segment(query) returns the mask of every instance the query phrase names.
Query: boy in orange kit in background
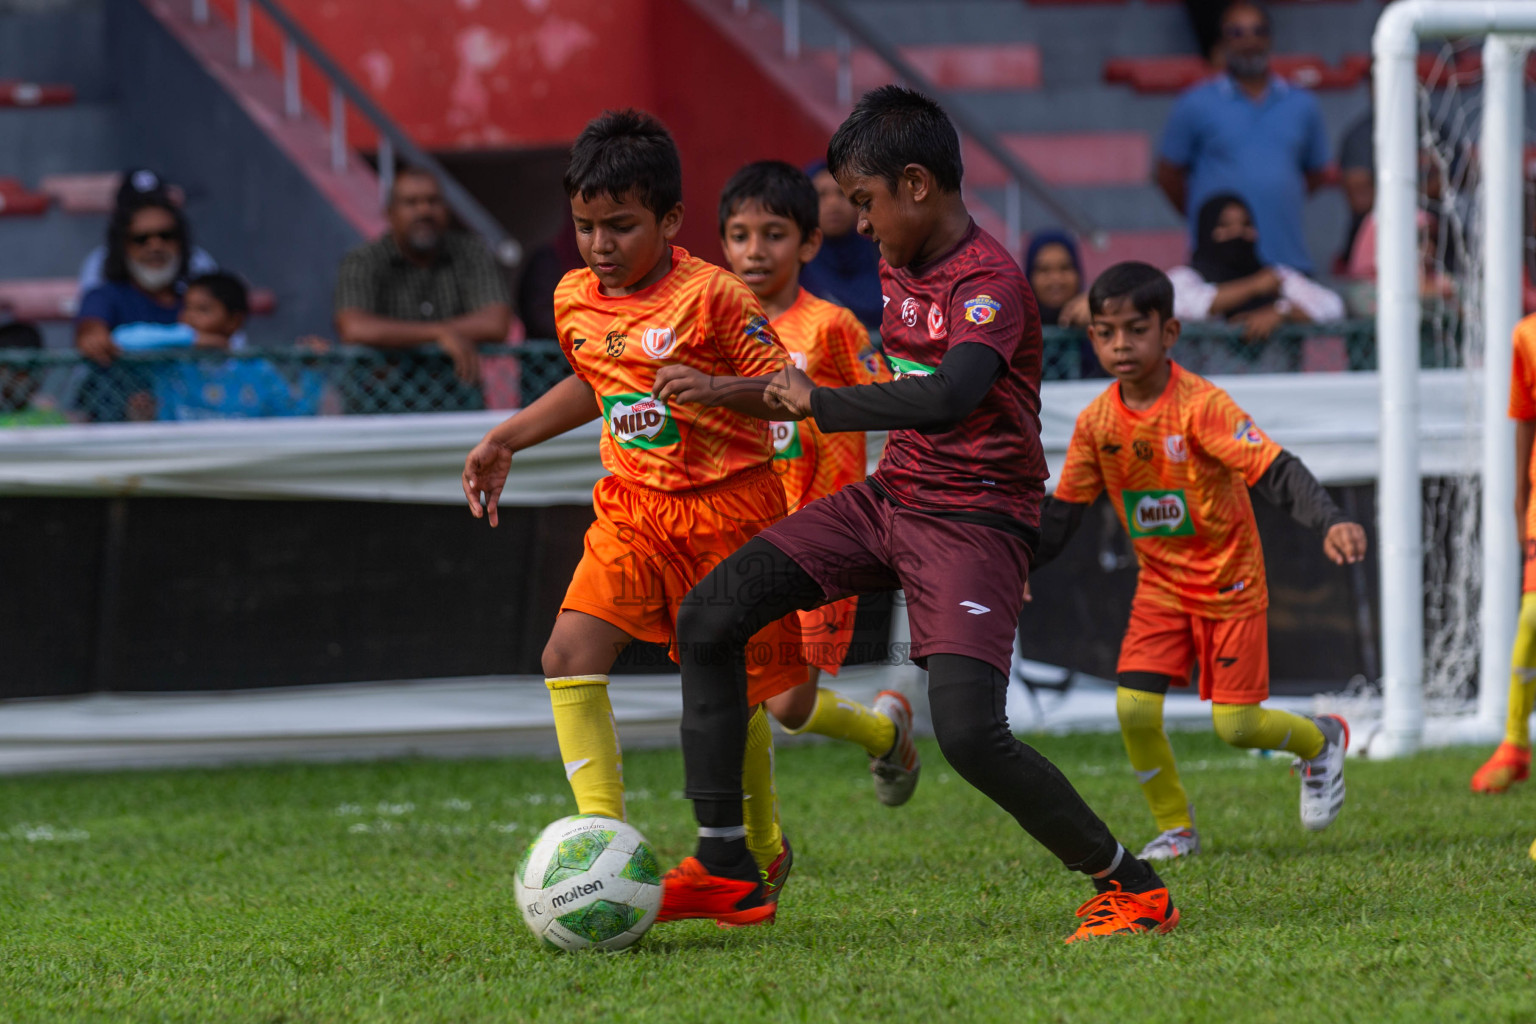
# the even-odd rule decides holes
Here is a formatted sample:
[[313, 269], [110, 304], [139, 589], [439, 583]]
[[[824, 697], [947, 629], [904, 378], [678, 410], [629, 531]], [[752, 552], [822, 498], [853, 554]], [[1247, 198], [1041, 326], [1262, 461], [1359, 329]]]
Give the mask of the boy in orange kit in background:
[[[889, 369], [871, 344], [867, 332], [850, 310], [813, 296], [799, 284], [801, 268], [814, 259], [822, 238], [817, 223], [819, 202], [814, 187], [802, 171], [783, 161], [761, 161], [741, 168], [723, 188], [719, 210], [722, 243], [729, 266], [754, 291], [793, 362], [819, 386], [851, 386], [890, 380]], [[815, 733], [861, 745], [868, 753], [878, 799], [889, 807], [906, 803], [915, 788], [920, 764], [911, 736], [911, 709], [905, 697], [893, 691], [881, 691], [871, 709], [818, 684], [821, 671], [836, 675], [851, 643], [858, 598], [851, 597], [799, 614], [811, 676], [807, 683], [769, 699], [765, 705], [788, 733]], [[790, 513], [867, 476], [867, 451], [864, 431], [824, 434], [808, 419], [773, 423], [774, 468], [780, 472]]]
[[[625, 819], [620, 749], [606, 685], [613, 662], [632, 639], [667, 644], [677, 657], [675, 622], [682, 596], [717, 563], [785, 513], [783, 490], [773, 469], [764, 378], [789, 362], [753, 295], [739, 279], [671, 244], [683, 219], [680, 159], [668, 131], [649, 115], [628, 109], [599, 116], [577, 138], [565, 179], [577, 240], [586, 267], [566, 274], [554, 295], [558, 341], [576, 373], [488, 433], [466, 459], [462, 485], [472, 514], [497, 524], [497, 505], [514, 453], [600, 417], [605, 421], [600, 454], [609, 474], [594, 487], [595, 520], [542, 658], [562, 758], [580, 813]], [[771, 735], [761, 701], [804, 682], [808, 672], [798, 656], [781, 662], [780, 653], [799, 650], [798, 619], [771, 622], [756, 638], [772, 656], [756, 658], [747, 678], [754, 707], [747, 724], [750, 740], [742, 763], [744, 834], [768, 896], [750, 908], [726, 908], [707, 915], [728, 926], [771, 922], [792, 858], [780, 831], [773, 785]], [[656, 396], [663, 369], [685, 371], [709, 385]]]

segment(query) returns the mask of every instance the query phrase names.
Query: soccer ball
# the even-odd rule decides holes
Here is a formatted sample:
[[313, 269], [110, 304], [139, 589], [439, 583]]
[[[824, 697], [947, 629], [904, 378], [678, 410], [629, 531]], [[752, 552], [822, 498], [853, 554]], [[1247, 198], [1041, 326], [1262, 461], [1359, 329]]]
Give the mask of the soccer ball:
[[528, 848], [517, 868], [515, 882], [516, 898], [525, 922], [536, 938], [551, 948], [569, 951], [591, 948], [618, 950], [636, 943], [655, 921], [662, 899], [661, 871], [657, 857], [638, 830], [624, 822], [597, 815], [575, 815], [551, 823]]

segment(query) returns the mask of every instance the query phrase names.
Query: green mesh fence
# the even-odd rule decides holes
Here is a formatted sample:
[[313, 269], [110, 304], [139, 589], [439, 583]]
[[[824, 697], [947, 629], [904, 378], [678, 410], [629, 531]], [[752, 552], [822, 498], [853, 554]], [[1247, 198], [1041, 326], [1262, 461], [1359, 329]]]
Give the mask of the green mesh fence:
[[[358, 414], [432, 413], [517, 408], [527, 404], [571, 372], [557, 342], [534, 340], [514, 346], [482, 347], [480, 380], [470, 383], [458, 379], [449, 358], [431, 349], [387, 354], [353, 346], [323, 352], [267, 349], [238, 354], [181, 350], [125, 354], [105, 368], [70, 352], [0, 349], [0, 425]], [[1219, 325], [1187, 326], [1173, 354], [1183, 365], [1202, 374], [1336, 372], [1376, 369], [1374, 321], [1355, 320], [1329, 324], [1289, 324], [1262, 341], [1247, 341], [1239, 331]], [[1047, 327], [1044, 336], [1044, 379], [1073, 380], [1104, 376], [1082, 331]], [[1421, 366], [1455, 366], [1456, 355], [1427, 328], [1421, 341]]]

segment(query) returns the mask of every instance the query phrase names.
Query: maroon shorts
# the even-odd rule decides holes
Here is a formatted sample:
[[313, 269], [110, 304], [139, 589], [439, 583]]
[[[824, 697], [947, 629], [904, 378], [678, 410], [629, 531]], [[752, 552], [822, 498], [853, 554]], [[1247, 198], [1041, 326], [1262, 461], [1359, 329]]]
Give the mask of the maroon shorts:
[[998, 528], [915, 512], [885, 500], [868, 484], [860, 481], [816, 501], [758, 534], [791, 558], [821, 586], [830, 601], [854, 594], [903, 589], [912, 633], [909, 656], [921, 666], [931, 654], [946, 653], [974, 657], [1009, 673], [1030, 553], [1024, 540]]

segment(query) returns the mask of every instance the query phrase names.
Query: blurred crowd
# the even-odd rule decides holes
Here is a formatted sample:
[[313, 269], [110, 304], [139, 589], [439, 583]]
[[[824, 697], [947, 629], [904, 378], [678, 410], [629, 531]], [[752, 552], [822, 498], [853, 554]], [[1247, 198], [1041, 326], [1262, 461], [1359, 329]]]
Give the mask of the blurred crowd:
[[[477, 236], [455, 229], [439, 183], [425, 170], [406, 166], [395, 174], [387, 202], [385, 233], [347, 253], [336, 273], [332, 337], [299, 338], [300, 349], [314, 354], [359, 345], [381, 354], [343, 398], [328, 397], [324, 381], [256, 356], [221, 360], [208, 355], [244, 351], [253, 295], [242, 277], [195, 243], [178, 188], [147, 167], [124, 173], [103, 244], [85, 256], [80, 274], [74, 345], [92, 368], [78, 373], [68, 416], [38, 400], [29, 374], [13, 371], [0, 389], [0, 424], [309, 415], [324, 411], [374, 411], [381, 388], [391, 392], [390, 411], [483, 407], [481, 346], [554, 333], [550, 299], [562, 274], [580, 264], [568, 231], [532, 253], [520, 278], [517, 321], [506, 273]], [[1190, 13], [1213, 73], [1179, 97], [1157, 143], [1153, 180], [1188, 225], [1188, 260], [1167, 270], [1175, 286], [1177, 316], [1184, 324], [1225, 323], [1258, 352], [1284, 324], [1331, 322], [1374, 313], [1375, 239], [1371, 112], [1367, 111], [1344, 133], [1334, 159], [1316, 98], [1271, 70], [1271, 18], [1254, 0], [1190, 0]], [[857, 231], [857, 214], [822, 163], [805, 168], [819, 195], [824, 244], [802, 279], [810, 292], [848, 307], [875, 333], [882, 315], [876, 247]], [[1087, 278], [1080, 241], [1064, 230], [1044, 229], [1032, 234], [1022, 258], [1045, 325], [1080, 329], [1087, 325]], [[1303, 224], [1309, 194], [1336, 183], [1350, 209], [1339, 251], [1321, 262], [1308, 251]], [[1449, 299], [1452, 288], [1435, 255], [1436, 223], [1427, 212], [1420, 221], [1425, 293]], [[0, 348], [38, 348], [41, 335], [27, 323], [0, 324]], [[123, 361], [122, 353], [180, 349], [204, 358]], [[1426, 158], [1421, 179], [1427, 198], [1434, 199], [1441, 182], [1434, 160]], [[1101, 373], [1084, 342], [1069, 377]], [[1248, 368], [1297, 368], [1285, 362], [1248, 358]], [[1215, 360], [1203, 365], [1191, 354], [1195, 368], [1215, 372], [1233, 368]]]

